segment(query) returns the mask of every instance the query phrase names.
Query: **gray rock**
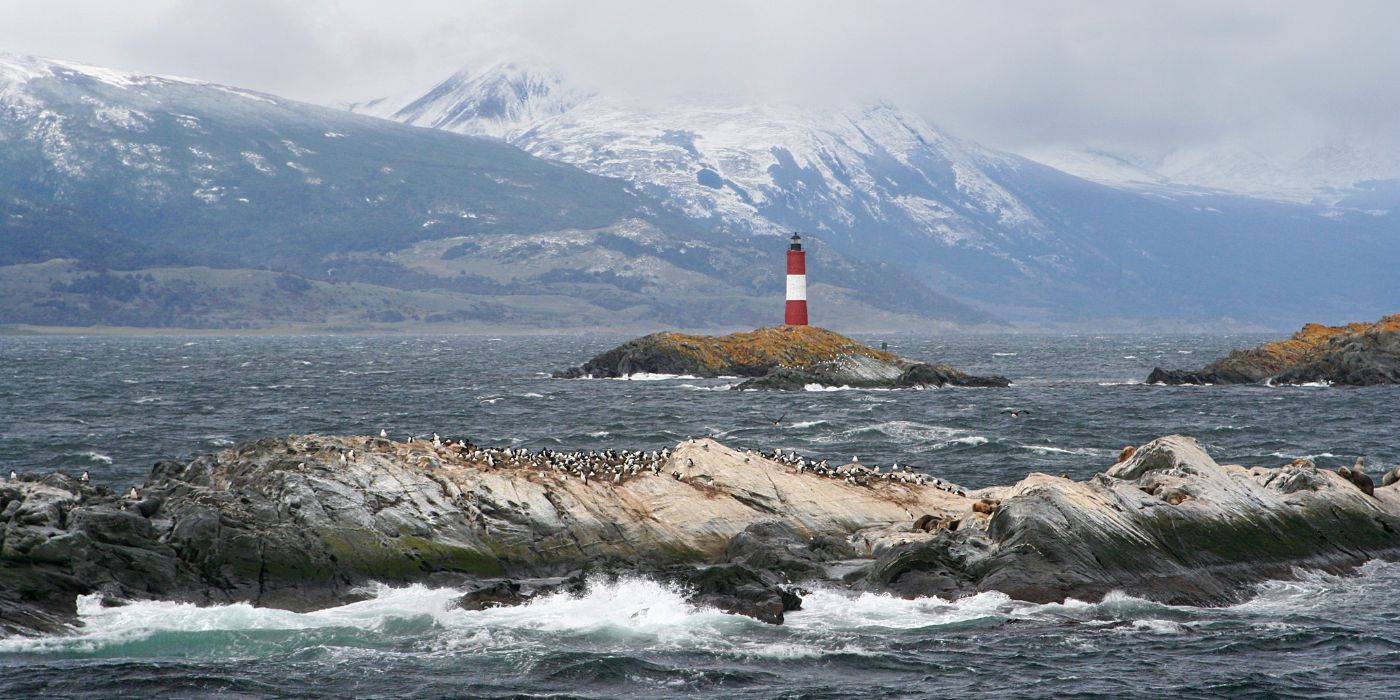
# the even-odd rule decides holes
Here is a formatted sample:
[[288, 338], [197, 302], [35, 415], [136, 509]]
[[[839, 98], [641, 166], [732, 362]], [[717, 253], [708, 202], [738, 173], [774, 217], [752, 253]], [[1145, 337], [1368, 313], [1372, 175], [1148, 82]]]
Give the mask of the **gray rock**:
[[[239, 601], [303, 611], [358, 599], [357, 586], [372, 581], [470, 587], [477, 605], [518, 603], [543, 588], [515, 591], [511, 584], [580, 571], [652, 574], [688, 587], [697, 602], [775, 622], [800, 602], [790, 583], [816, 580], [866, 590], [947, 597], [994, 589], [1024, 600], [1095, 599], [1114, 589], [1170, 603], [1213, 604], [1235, 601], [1259, 580], [1291, 576], [1295, 566], [1337, 571], [1400, 552], [1400, 490], [1383, 485], [1368, 496], [1349, 479], [1302, 462], [1275, 469], [1218, 465], [1191, 439], [1172, 435], [1146, 444], [1113, 468], [1083, 483], [1036, 473], [1016, 484], [964, 494], [894, 479], [851, 479], [816, 473], [703, 439], [679, 444], [659, 468], [586, 484], [517, 454], [488, 463], [471, 449], [365, 438], [301, 437], [260, 440], [186, 462], [157, 464], [137, 503], [74, 480], [47, 477], [8, 483], [0, 491], [8, 518], [0, 526], [0, 627], [7, 631], [51, 630], [73, 619], [76, 595], [99, 592], [112, 600], [158, 598], [206, 603]], [[945, 526], [915, 531], [909, 525], [924, 514]]]

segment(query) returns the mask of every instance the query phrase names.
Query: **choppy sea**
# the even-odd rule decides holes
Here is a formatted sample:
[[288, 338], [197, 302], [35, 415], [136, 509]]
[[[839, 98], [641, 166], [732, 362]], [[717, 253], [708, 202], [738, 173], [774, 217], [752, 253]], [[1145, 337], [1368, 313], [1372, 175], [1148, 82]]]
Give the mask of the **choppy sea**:
[[[1169, 433], [1194, 435], [1219, 461], [1275, 466], [1306, 455], [1325, 467], [1349, 464], [1360, 454], [1376, 465], [1400, 462], [1396, 416], [1400, 387], [1160, 387], [1140, 383], [1153, 366], [1194, 367], [1263, 336], [1052, 335], [862, 337], [910, 357], [940, 360], [975, 373], [1002, 373], [1015, 383], [1006, 390], [735, 392], [727, 379], [552, 380], [548, 374], [617, 344], [622, 337], [0, 337], [0, 472], [65, 469], [120, 488], [142, 481], [156, 460], [214, 451], [253, 437], [313, 432], [466, 437], [477, 443], [566, 449], [659, 448], [692, 436], [712, 436], [738, 447], [794, 449], [812, 457], [906, 464], [969, 487], [1014, 481], [1032, 470], [1086, 477], [1109, 466], [1120, 448]], [[1093, 604], [1033, 605], [990, 593], [959, 600], [904, 600], [815, 589], [781, 628], [688, 605], [682, 593], [648, 580], [596, 581], [585, 594], [552, 596], [520, 608], [467, 612], [451, 607], [456, 591], [414, 587], [378, 590], [366, 601], [304, 615], [241, 605], [206, 608], [157, 602], [108, 609], [92, 598], [78, 601], [85, 625], [64, 636], [0, 639], [0, 697], [860, 697], [1400, 697], [1400, 565], [1373, 563], [1349, 578], [1300, 571], [1298, 581], [1263, 583], [1240, 606], [1212, 609], [1165, 606], [1121, 595]]]

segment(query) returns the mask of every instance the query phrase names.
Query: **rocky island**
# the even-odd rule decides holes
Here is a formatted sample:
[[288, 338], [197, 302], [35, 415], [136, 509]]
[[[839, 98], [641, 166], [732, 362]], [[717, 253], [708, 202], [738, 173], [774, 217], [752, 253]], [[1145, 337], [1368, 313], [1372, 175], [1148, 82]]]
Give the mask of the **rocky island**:
[[800, 390], [810, 385], [867, 388], [917, 388], [951, 386], [982, 387], [1007, 387], [1011, 383], [1001, 376], [973, 376], [947, 365], [919, 362], [876, 349], [841, 334], [814, 326], [786, 325], [715, 337], [662, 332], [635, 339], [596, 356], [583, 365], [554, 373], [556, 378], [621, 378], [638, 374], [686, 375], [700, 377], [742, 377], [747, 379], [733, 388], [741, 390], [758, 389]]
[[1154, 368], [1146, 383], [1175, 385], [1238, 384], [1256, 383], [1285, 384], [1325, 383], [1338, 385], [1359, 386], [1400, 383], [1400, 313], [1385, 317], [1374, 323], [1353, 323], [1342, 326], [1308, 324], [1289, 339], [1268, 343], [1252, 349], [1235, 351], [1199, 370], [1169, 370]]
[[11, 634], [58, 630], [75, 621], [77, 595], [99, 593], [109, 606], [144, 598], [208, 603], [242, 602], [305, 611], [358, 599], [363, 583], [423, 583], [464, 588], [461, 605], [471, 608], [520, 603], [541, 591], [580, 587], [586, 577], [634, 573], [680, 582], [697, 602], [776, 623], [798, 606], [806, 582], [903, 595], [955, 597], [993, 589], [1027, 601], [1096, 600], [1114, 589], [1168, 603], [1223, 604], [1246, 596], [1251, 582], [1292, 576], [1296, 566], [1343, 572], [1372, 558], [1400, 557], [1400, 492], [1394, 471], [1374, 480], [1360, 469], [1329, 471], [1303, 460], [1276, 467], [1219, 465], [1190, 438], [1172, 435], [1124, 452], [1116, 463], [1086, 482], [1036, 473], [1015, 484], [972, 491], [909, 469], [817, 461], [782, 451], [764, 454], [733, 449], [712, 440], [687, 440], [666, 450], [569, 452], [483, 448], [467, 441], [308, 436], [262, 439], [192, 460], [159, 462], [144, 485], [121, 494], [60, 473], [22, 475], [0, 483], [0, 628]]

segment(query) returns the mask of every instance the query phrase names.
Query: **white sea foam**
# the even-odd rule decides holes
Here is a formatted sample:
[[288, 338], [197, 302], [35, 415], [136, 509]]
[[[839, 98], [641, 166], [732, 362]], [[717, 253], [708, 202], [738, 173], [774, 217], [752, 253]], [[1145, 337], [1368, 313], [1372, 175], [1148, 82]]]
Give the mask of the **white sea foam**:
[[[848, 385], [834, 386], [814, 383], [804, 385], [803, 390], [810, 392], [860, 391], [894, 391], [894, 389], [886, 387], [853, 387]], [[910, 387], [910, 389], [919, 389], [923, 387]]]
[[617, 378], [618, 381], [655, 381], [678, 380], [693, 380], [701, 378], [693, 375], [654, 373], [636, 373]]
[[[1373, 562], [1362, 567], [1360, 578], [1296, 570], [1294, 580], [1263, 583], [1248, 602], [1226, 608], [1173, 607], [1113, 591], [1097, 604], [1071, 599], [1061, 603], [1039, 604], [1018, 601], [996, 591], [955, 599], [931, 597], [910, 600], [882, 594], [850, 592], [819, 586], [804, 593], [802, 610], [789, 612], [784, 627], [774, 628], [757, 621], [690, 604], [683, 589], [642, 578], [591, 581], [583, 593], [553, 593], [521, 606], [467, 612], [454, 604], [463, 591], [450, 588], [376, 586], [367, 600], [308, 613], [297, 613], [245, 604], [198, 606], [187, 603], [144, 601], [106, 608], [100, 595], [79, 596], [76, 609], [83, 625], [58, 636], [0, 638], [0, 653], [89, 653], [173, 634], [262, 631], [258, 638], [276, 640], [270, 633], [299, 634], [306, 630], [342, 630], [348, 635], [420, 634], [426, 648], [495, 653], [532, 649], [546, 651], [565, 639], [581, 640], [594, 650], [625, 649], [699, 650], [771, 658], [800, 658], [836, 653], [863, 654], [862, 641], [889, 631], [955, 629], [1019, 619], [1054, 624], [1070, 621], [1091, 628], [1109, 626], [1117, 633], [1168, 635], [1227, 618], [1267, 628], [1307, 623], [1321, 613], [1333, 618], [1354, 608], [1357, 614], [1387, 603], [1400, 574], [1400, 563]], [[152, 647], [134, 647], [118, 653], [169, 654], [172, 648], [185, 649], [188, 637], [167, 637]], [[273, 641], [266, 653], [284, 653], [286, 644]]]
[[107, 455], [93, 451], [85, 451], [80, 453], [80, 456], [90, 461], [107, 464], [111, 464], [113, 462], [113, 458]]
[[1018, 356], [1018, 353], [1010, 352], [993, 352], [992, 355], [996, 357], [1013, 357]]

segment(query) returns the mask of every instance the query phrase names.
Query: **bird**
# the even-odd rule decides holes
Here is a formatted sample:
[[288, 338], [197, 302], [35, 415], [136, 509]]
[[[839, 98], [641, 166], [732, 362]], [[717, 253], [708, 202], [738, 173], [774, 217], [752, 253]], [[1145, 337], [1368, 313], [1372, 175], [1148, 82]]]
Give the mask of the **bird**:
[[387, 432], [384, 428], [379, 431], [379, 437], [382, 438], [387, 438], [388, 436]]
[[128, 499], [133, 500], [139, 500], [140, 497], [138, 488], [134, 485], [130, 487], [127, 495]]
[[1001, 410], [1001, 413], [1010, 415], [1013, 417], [1020, 417], [1021, 415], [1030, 413], [1029, 409], [1013, 407], [1009, 407]]
[[860, 460], [859, 459], [858, 455], [853, 455], [852, 459], [851, 460], [852, 463], [856, 463], [858, 464]]
[[782, 413], [779, 417], [775, 418], [765, 416], [765, 418], [771, 422], [774, 427], [780, 426], [786, 415], [786, 413]]
[[78, 480], [82, 483], [87, 483], [90, 481], [89, 472], [86, 470], [82, 472]]
[[9, 481], [13, 481], [17, 480], [18, 476], [16, 471], [15, 470], [11, 470], [9, 477]]

